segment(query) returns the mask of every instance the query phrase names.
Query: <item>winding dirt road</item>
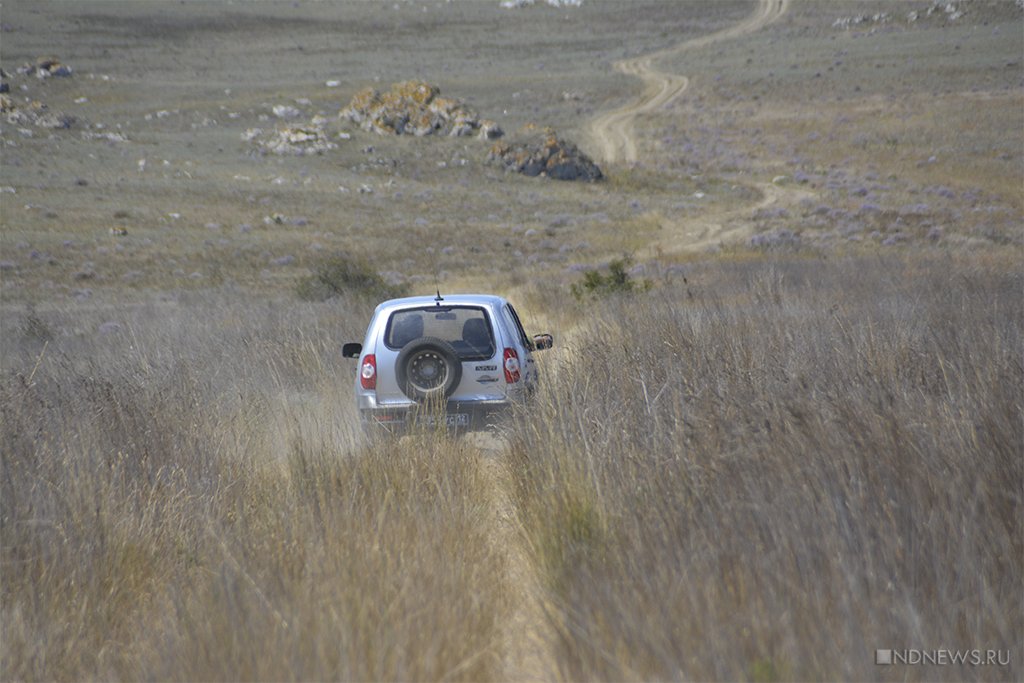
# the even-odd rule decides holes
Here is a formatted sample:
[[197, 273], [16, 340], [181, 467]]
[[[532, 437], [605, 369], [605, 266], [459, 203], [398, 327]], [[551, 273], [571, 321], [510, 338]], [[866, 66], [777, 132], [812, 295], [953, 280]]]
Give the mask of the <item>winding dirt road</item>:
[[[510, 593], [516, 606], [507, 626], [503, 677], [509, 680], [552, 680], [560, 677], [552, 646], [556, 637], [547, 619], [541, 580], [529, 557], [510, 492], [512, 487], [505, 460], [507, 445], [490, 434], [476, 435], [486, 474], [492, 485], [493, 509], [495, 513], [495, 543], [507, 560]], [[588, 125], [587, 134], [606, 162], [635, 162], [638, 156], [633, 124], [638, 116], [668, 104], [685, 91], [689, 83], [685, 76], [658, 71], [651, 65], [661, 58], [752, 33], [778, 19], [788, 8], [790, 0], [759, 0], [756, 10], [742, 22], [722, 31], [686, 41], [675, 47], [640, 57], [617, 62], [614, 68], [640, 78], [644, 84], [643, 92], [637, 100], [623, 107], [599, 115]], [[704, 248], [749, 233], [752, 229], [751, 213], [778, 204], [789, 204], [811, 194], [801, 189], [766, 182], [754, 184], [762, 196], [755, 204], [713, 211], [689, 221], [670, 221], [666, 237], [649, 245], [640, 255], [642, 259], [675, 252]]]
[[673, 47], [636, 58], [621, 60], [614, 64], [615, 69], [625, 74], [637, 76], [643, 83], [643, 90], [637, 99], [617, 109], [600, 114], [591, 121], [586, 132], [592, 144], [606, 163], [624, 162], [635, 163], [638, 158], [634, 123], [638, 116], [668, 105], [686, 90], [690, 82], [686, 76], [659, 71], [652, 65], [661, 59], [752, 33], [779, 19], [788, 9], [791, 0], [759, 0], [757, 7], [753, 13], [740, 23], [718, 32], [691, 39]]

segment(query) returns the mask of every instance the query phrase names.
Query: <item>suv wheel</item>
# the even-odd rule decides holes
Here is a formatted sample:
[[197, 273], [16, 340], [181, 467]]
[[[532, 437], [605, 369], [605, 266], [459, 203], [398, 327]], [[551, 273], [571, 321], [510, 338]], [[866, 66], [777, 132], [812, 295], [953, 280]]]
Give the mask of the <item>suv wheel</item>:
[[448, 398], [460, 383], [462, 374], [462, 364], [455, 349], [446, 341], [432, 337], [423, 337], [407, 343], [399, 354], [396, 363], [396, 377], [399, 385], [409, 398], [421, 402], [433, 399]]

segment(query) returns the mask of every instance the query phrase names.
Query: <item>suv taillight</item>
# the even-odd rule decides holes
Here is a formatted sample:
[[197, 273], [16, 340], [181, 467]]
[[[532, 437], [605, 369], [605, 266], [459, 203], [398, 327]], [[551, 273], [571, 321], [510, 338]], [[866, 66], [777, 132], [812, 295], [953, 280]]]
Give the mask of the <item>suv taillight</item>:
[[376, 376], [377, 372], [375, 354], [368, 354], [363, 358], [363, 362], [361, 367], [360, 378], [362, 389], [375, 390], [376, 386]]
[[512, 384], [517, 382], [521, 379], [520, 366], [518, 355], [515, 349], [511, 348], [504, 348], [504, 371], [505, 379], [508, 384]]

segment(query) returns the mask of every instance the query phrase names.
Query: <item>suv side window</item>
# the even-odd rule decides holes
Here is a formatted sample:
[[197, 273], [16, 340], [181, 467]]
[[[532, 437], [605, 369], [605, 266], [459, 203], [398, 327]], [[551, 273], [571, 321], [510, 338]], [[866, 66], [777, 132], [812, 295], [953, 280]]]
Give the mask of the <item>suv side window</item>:
[[525, 332], [518, 315], [511, 304], [507, 304], [502, 310], [505, 315], [513, 330], [518, 334], [520, 341], [527, 350], [534, 351], [534, 345]]

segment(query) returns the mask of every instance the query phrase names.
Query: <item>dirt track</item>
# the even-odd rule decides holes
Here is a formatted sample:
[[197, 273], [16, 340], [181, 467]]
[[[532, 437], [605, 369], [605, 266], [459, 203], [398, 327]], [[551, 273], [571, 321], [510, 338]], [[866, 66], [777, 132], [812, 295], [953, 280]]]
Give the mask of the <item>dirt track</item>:
[[759, 0], [756, 10], [745, 20], [727, 29], [686, 41], [674, 47], [639, 57], [616, 62], [614, 66], [620, 72], [639, 77], [643, 82], [643, 90], [637, 99], [617, 109], [600, 114], [588, 125], [587, 132], [592, 144], [606, 163], [624, 162], [635, 163], [638, 159], [634, 123], [638, 116], [669, 104], [687, 89], [689, 82], [686, 76], [659, 71], [652, 65], [662, 58], [697, 49], [752, 33], [779, 19], [788, 9], [790, 0]]
[[[552, 680], [558, 673], [551, 647], [554, 637], [551, 626], [545, 621], [540, 578], [530, 561], [529, 554], [517, 525], [504, 458], [506, 444], [488, 434], [476, 435], [488, 476], [492, 481], [496, 515], [496, 539], [508, 559], [510, 589], [518, 605], [510, 622], [506, 644], [505, 671], [509, 680]], [[617, 62], [615, 66], [620, 71], [640, 77], [644, 82], [644, 90], [640, 98], [627, 106], [598, 115], [588, 127], [588, 132], [606, 161], [636, 162], [637, 154], [633, 125], [637, 116], [669, 103], [687, 89], [688, 80], [685, 76], [663, 73], [653, 68], [652, 63], [662, 57], [751, 33], [776, 20], [785, 12], [790, 0], [760, 0], [756, 11], [746, 19], [731, 28], [685, 42], [675, 47], [638, 58]], [[641, 258], [652, 258], [656, 255], [705, 248], [750, 231], [750, 213], [778, 203], [795, 201], [809, 193], [769, 183], [757, 184], [763, 196], [755, 205], [713, 212], [687, 223], [672, 220], [666, 238], [653, 243], [641, 254]], [[564, 331], [563, 339], [572, 336], [572, 331]]]
[[[684, 75], [663, 72], [653, 66], [661, 59], [753, 33], [780, 19], [788, 9], [791, 0], [759, 0], [756, 10], [738, 24], [717, 32], [685, 41], [674, 47], [639, 57], [618, 61], [614, 66], [620, 72], [639, 77], [643, 82], [643, 90], [637, 99], [622, 107], [597, 115], [586, 128], [592, 144], [606, 163], [635, 163], [638, 159], [635, 123], [638, 116], [666, 106], [686, 91], [690, 80]], [[810, 195], [809, 191], [768, 183], [756, 184], [763, 198], [754, 206], [715, 211], [684, 223], [669, 219], [667, 237], [648, 246], [643, 256], [693, 251], [717, 245], [727, 238], [746, 237], [752, 230], [750, 215], [759, 209], [774, 205], [790, 205]]]

